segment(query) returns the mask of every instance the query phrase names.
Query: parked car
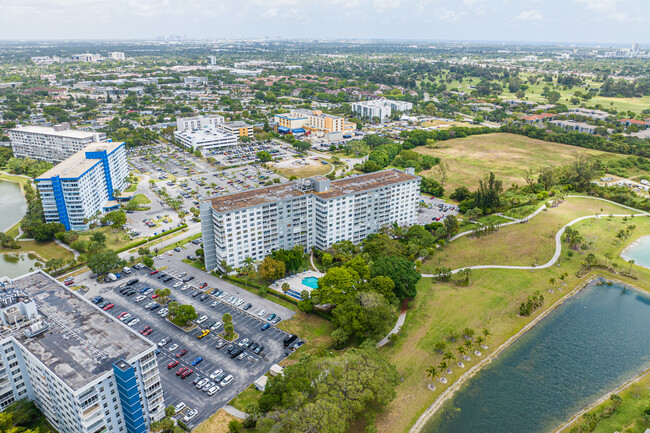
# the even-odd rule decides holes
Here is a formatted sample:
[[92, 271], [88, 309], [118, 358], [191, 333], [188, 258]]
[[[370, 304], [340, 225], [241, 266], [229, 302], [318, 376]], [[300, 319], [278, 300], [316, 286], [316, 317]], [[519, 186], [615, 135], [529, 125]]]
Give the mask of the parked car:
[[201, 389], [206, 383], [210, 383], [210, 380], [206, 378], [202, 378], [204, 379], [200, 379], [195, 385], [195, 386], [197, 389]]
[[182, 357], [183, 356], [188, 353], [187, 349], [183, 349], [175, 356], [178, 358]]
[[231, 383], [234, 379], [235, 378], [231, 375], [227, 375], [220, 383], [220, 385], [222, 388], [226, 386]]
[[218, 350], [222, 349], [225, 345], [226, 344], [225, 341], [221, 340], [219, 340], [216, 345], [216, 349]]
[[161, 271], [157, 270], [154, 270], [150, 272], [150, 275], [154, 275], [159, 273]]
[[179, 376], [188, 369], [187, 367], [183, 366], [181, 367], [176, 371], [176, 375]]
[[171, 352], [175, 351], [178, 347], [178, 344], [173, 344], [173, 345], [169, 347], [169, 351]]
[[183, 402], [181, 402], [175, 406], [175, 413], [178, 413], [183, 410], [186, 406], [187, 405]]
[[191, 420], [197, 416], [198, 412], [197, 410], [191, 410], [187, 412], [183, 419], [183, 422], [187, 422]]
[[133, 319], [126, 324], [131, 327], [135, 325], [140, 322], [140, 319], [136, 318]]
[[243, 308], [243, 310], [247, 311], [249, 309], [253, 306], [251, 305], [253, 304], [250, 303], [246, 304]]
[[200, 332], [195, 336], [199, 339], [201, 339], [208, 335], [210, 332], [210, 330], [206, 329], [204, 329], [204, 330]]
[[205, 289], [203, 288], [207, 287], [208, 284], [206, 282], [202, 283], [200, 286], [199, 284], [199, 289]]
[[183, 372], [180, 377], [183, 379], [185, 379], [190, 376], [193, 372], [193, 370], [192, 369], [188, 369]]
[[203, 361], [203, 358], [199, 356], [200, 357], [195, 358], [191, 363], [192, 366], [195, 366], [199, 364]]
[[258, 313], [258, 317], [262, 317], [266, 314], [266, 310], [262, 310]]
[[254, 351], [255, 354], [260, 354], [264, 349], [264, 347], [265, 346], [261, 345], [257, 347]]
[[277, 315], [273, 313], [269, 315], [267, 319], [269, 321], [273, 320], [276, 316]]
[[206, 321], [209, 318], [205, 315], [202, 316], [195, 321], [197, 322], [195, 323], [200, 324]]
[[204, 294], [198, 299], [202, 302], [206, 300], [209, 296], [208, 294]]
[[104, 307], [103, 308], [104, 311], [107, 311], [113, 308], [114, 306], [114, 304], [110, 303], [108, 304]]
[[163, 347], [172, 341], [172, 337], [168, 337], [163, 339], [158, 343], [159, 348], [160, 347]]
[[207, 395], [210, 396], [214, 395], [215, 394], [220, 391], [220, 390], [219, 386], [215, 385], [214, 385], [207, 391]]
[[213, 380], [214, 380], [224, 371], [221, 369], [217, 369], [210, 375], [210, 379]]
[[261, 330], [264, 331], [270, 328], [271, 326], [271, 324], [269, 323], [264, 323], [266, 324], [262, 325]]
[[147, 325], [143, 327], [139, 332], [142, 334], [148, 330], [152, 328], [148, 325]]

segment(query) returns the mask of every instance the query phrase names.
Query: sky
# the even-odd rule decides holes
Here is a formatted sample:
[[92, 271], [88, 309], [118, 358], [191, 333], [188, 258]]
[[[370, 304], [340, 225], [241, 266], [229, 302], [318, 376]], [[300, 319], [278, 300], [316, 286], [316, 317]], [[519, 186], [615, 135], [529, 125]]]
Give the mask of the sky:
[[189, 38], [302, 38], [496, 41], [625, 44], [636, 42], [650, 44], [650, 0], [0, 0], [0, 40], [41, 39], [146, 39], [169, 34], [185, 35]]

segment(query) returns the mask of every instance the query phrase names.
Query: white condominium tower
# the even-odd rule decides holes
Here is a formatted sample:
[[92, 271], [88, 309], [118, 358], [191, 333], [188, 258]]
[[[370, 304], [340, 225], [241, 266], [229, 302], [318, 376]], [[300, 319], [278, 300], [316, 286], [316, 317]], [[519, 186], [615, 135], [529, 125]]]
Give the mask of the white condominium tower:
[[52, 127], [36, 126], [24, 126], [7, 130], [13, 152], [15, 157], [27, 157], [47, 161], [55, 164], [64, 160], [92, 143], [106, 141], [106, 135], [102, 133], [71, 130], [67, 124], [63, 124]]
[[222, 196], [203, 201], [200, 205], [206, 269], [210, 271], [216, 268], [223, 270], [222, 261], [233, 267], [240, 267], [248, 256], [259, 261], [276, 249], [290, 249], [297, 245], [309, 248], [314, 246], [322, 250], [343, 239], [358, 243], [384, 226], [395, 223], [405, 226], [415, 224], [420, 187], [420, 179], [410, 168], [405, 172], [395, 169], [381, 171], [332, 181], [321, 176]]
[[12, 280], [2, 278], [0, 313], [0, 410], [17, 400], [26, 398], [33, 401], [59, 433], [146, 433], [151, 422], [164, 417], [164, 400], [155, 352], [156, 346], [135, 331], [104, 312], [42, 271], [38, 271]]

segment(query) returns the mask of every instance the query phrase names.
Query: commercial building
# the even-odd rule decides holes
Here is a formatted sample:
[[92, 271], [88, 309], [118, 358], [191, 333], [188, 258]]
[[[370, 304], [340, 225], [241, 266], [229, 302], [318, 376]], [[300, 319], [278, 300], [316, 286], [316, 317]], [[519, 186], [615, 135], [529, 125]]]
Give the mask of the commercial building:
[[42, 271], [38, 271], [12, 280], [2, 278], [0, 320], [0, 410], [20, 398], [32, 400], [59, 433], [147, 433], [150, 423], [164, 418], [164, 401], [154, 345], [135, 331], [104, 312]]
[[83, 54], [76, 54], [71, 56], [72, 61], [87, 62], [97, 62], [102, 61], [105, 59], [99, 54], [94, 54], [87, 53]]
[[239, 137], [231, 133], [216, 129], [194, 129], [196, 130], [175, 131], [174, 136], [178, 143], [185, 147], [194, 151], [199, 150], [203, 152], [226, 147], [237, 145]]
[[177, 118], [177, 131], [188, 131], [208, 128], [212, 129], [225, 122], [224, 117], [219, 115], [211, 115], [209, 116], [201, 116], [182, 118]]
[[88, 229], [89, 222], [96, 218], [97, 214], [112, 210], [119, 206], [117, 202], [113, 200], [115, 191], [123, 191], [126, 184], [125, 180], [128, 176], [128, 170], [125, 147], [124, 143], [105, 142], [91, 144], [38, 177], [35, 180], [41, 199], [46, 222], [60, 222], [69, 230], [82, 231]]
[[242, 121], [234, 121], [230, 122], [227, 122], [217, 125], [218, 128], [225, 132], [236, 135], [238, 137], [253, 137], [253, 126]]
[[382, 122], [391, 117], [393, 111], [401, 111], [399, 112], [409, 111], [413, 108], [413, 104], [409, 102], [389, 100], [384, 98], [379, 99], [351, 103], [351, 110], [356, 113], [359, 117], [372, 119], [375, 118], [379, 118]]
[[273, 121], [277, 123], [277, 130], [281, 133], [290, 133], [295, 135], [308, 134], [313, 133], [320, 138], [325, 138], [331, 140], [340, 140], [343, 136], [351, 134], [356, 128], [356, 124], [346, 121], [343, 117], [326, 114], [319, 110], [299, 110], [295, 109], [286, 114], [276, 114]]
[[557, 114], [549, 113], [540, 113], [542, 114], [537, 114], [522, 116], [521, 118], [525, 123], [529, 124], [540, 123], [548, 120], [552, 120], [556, 115]]
[[123, 61], [125, 60], [125, 54], [122, 52], [109, 52], [108, 54], [108, 58], [112, 60]]
[[420, 190], [420, 178], [409, 168], [406, 173], [396, 169], [382, 171], [331, 181], [321, 176], [222, 196], [203, 201], [200, 205], [206, 269], [210, 271], [216, 268], [223, 270], [222, 261], [233, 267], [240, 267], [248, 256], [259, 261], [276, 249], [290, 249], [297, 245], [309, 248], [314, 246], [322, 250], [343, 239], [358, 243], [384, 226], [395, 223], [406, 226], [415, 224]]
[[189, 86], [207, 85], [208, 83], [208, 77], [187, 76], [189, 77], [184, 77], [184, 84], [191, 85]]
[[71, 130], [69, 124], [63, 124], [52, 127], [34, 126], [26, 126], [10, 129], [7, 132], [10, 139], [11, 146], [16, 157], [27, 157], [51, 162], [56, 164], [64, 160], [92, 143], [106, 141], [106, 137], [105, 133], [87, 131]]
[[569, 113], [561, 113], [561, 115], [577, 115], [591, 118], [595, 120], [606, 120], [611, 114], [607, 112], [601, 110], [581, 108], [580, 106], [575, 108], [569, 108]]

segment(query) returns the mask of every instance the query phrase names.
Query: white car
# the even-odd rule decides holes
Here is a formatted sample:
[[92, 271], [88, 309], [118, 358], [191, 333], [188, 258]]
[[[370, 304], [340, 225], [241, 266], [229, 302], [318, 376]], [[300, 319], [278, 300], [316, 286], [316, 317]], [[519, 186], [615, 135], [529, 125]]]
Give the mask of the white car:
[[173, 344], [173, 345], [169, 347], [169, 350], [172, 352], [179, 348], [178, 344]]
[[154, 292], [154, 289], [151, 288], [147, 290], [143, 293], [145, 296], [150, 294]]
[[232, 303], [233, 299], [235, 299], [234, 295], [233, 297], [232, 295], [227, 301], [228, 303]]
[[165, 258], [164, 255], [160, 255], [156, 256], [157, 259], [161, 259], [161, 260]]
[[220, 390], [219, 386], [215, 385], [207, 391], [207, 393], [210, 397], [211, 396], [220, 391]]
[[193, 419], [198, 413], [198, 411], [194, 410], [190, 410], [185, 416], [183, 419], [184, 422], [187, 422]]
[[224, 291], [223, 293], [219, 295], [219, 297], [220, 299], [225, 297], [226, 295], [227, 297], [227, 292]]
[[238, 303], [238, 298], [235, 297], [231, 302], [230, 300], [231, 305], [235, 305], [236, 303], [237, 301]]
[[168, 343], [167, 339], [162, 339], [158, 344], [159, 347], [163, 347], [168, 344]]
[[182, 278], [186, 276], [188, 274], [185, 272], [183, 272], [179, 274], [178, 277], [178, 278]]
[[202, 316], [198, 319], [196, 321], [197, 324], [200, 324], [207, 320], [209, 318], [205, 315]]
[[238, 344], [239, 347], [243, 347], [245, 345], [250, 341], [248, 340], [250, 339], [246, 338], [242, 340], [238, 343]]
[[183, 410], [186, 406], [187, 405], [183, 402], [181, 402], [175, 406], [175, 412], [177, 413]]
[[166, 308], [162, 308], [158, 314], [162, 317], [166, 316], [168, 314], [169, 310]]
[[218, 301], [214, 301], [213, 303], [212, 301], [211, 307], [216, 307], [218, 305]]
[[127, 314], [121, 317], [120, 320], [124, 322], [125, 322], [132, 317], [131, 315], [127, 313]]
[[179, 282], [176, 283], [172, 286], [175, 288], [181, 287], [183, 284], [183, 283], [179, 281]]
[[235, 378], [231, 375], [229, 375], [223, 379], [219, 385], [223, 388], [224, 387], [231, 383], [234, 379]]
[[210, 375], [210, 379], [213, 380], [222, 373], [223, 373], [223, 370], [221, 369], [217, 369]]
[[139, 302], [147, 298], [146, 297], [145, 295], [140, 295], [135, 298], [135, 302]]
[[132, 327], [133, 326], [139, 323], [141, 319], [135, 318], [133, 319], [129, 322], [128, 321], [128, 326]]
[[221, 322], [217, 322], [213, 325], [212, 325], [210, 329], [213, 330], [215, 330], [221, 327], [222, 326]]
[[241, 306], [244, 302], [244, 300], [243, 299], [239, 299], [236, 304], [236, 306]]
[[165, 253], [166, 254], [169, 256], [173, 256], [174, 252], [173, 254], [173, 251], [170, 250]]
[[185, 285], [180, 289], [183, 291], [185, 291], [190, 288], [190, 285], [187, 284]]
[[210, 383], [210, 380], [206, 378], [202, 378], [196, 385], [196, 386], [197, 389], [201, 389], [205, 384]]
[[265, 315], [266, 314], [266, 310], [262, 310], [258, 313], [258, 317], [261, 317]]

